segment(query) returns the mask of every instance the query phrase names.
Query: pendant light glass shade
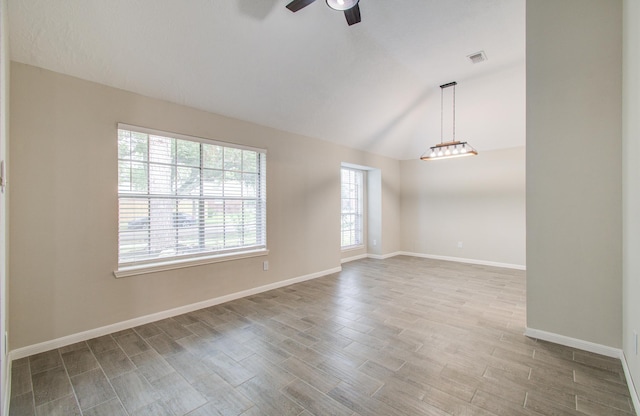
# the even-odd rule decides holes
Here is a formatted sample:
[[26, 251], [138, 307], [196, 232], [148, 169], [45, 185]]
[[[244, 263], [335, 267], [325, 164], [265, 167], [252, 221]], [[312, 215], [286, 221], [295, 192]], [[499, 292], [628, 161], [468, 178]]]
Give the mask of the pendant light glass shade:
[[342, 11], [347, 10], [352, 8], [356, 5], [358, 4], [359, 0], [326, 0], [327, 5], [331, 8], [335, 10]]
[[[477, 155], [478, 153], [471, 145], [466, 142], [457, 141], [455, 138], [455, 87], [458, 82], [451, 82], [440, 86], [441, 90], [441, 139], [440, 143], [433, 146], [419, 158], [422, 160], [438, 160]], [[452, 140], [444, 143], [443, 136], [443, 130], [444, 110], [443, 106], [444, 88], [453, 87], [453, 117]]]

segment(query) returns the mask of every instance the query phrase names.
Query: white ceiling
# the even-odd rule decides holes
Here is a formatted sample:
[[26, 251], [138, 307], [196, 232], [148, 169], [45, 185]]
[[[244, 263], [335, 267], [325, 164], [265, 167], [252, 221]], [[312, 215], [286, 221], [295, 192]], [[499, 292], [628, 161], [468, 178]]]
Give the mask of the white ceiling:
[[[285, 8], [288, 0], [8, 0], [11, 59], [123, 89], [228, 116], [401, 159], [416, 159], [430, 146], [440, 141], [440, 84], [456, 80], [456, 137], [482, 150], [523, 146], [525, 141], [525, 0], [360, 0], [362, 22], [349, 28], [342, 13], [329, 9], [324, 0], [319, 0], [294, 14]], [[473, 65], [466, 56], [484, 49], [489, 60]]]

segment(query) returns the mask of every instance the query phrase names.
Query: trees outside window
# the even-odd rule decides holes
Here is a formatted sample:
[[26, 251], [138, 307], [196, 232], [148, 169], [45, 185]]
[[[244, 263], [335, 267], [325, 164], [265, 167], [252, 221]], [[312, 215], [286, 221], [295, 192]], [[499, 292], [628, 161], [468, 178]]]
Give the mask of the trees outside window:
[[258, 149], [121, 125], [118, 130], [119, 263], [124, 266], [215, 254], [232, 253], [266, 247], [266, 152]]

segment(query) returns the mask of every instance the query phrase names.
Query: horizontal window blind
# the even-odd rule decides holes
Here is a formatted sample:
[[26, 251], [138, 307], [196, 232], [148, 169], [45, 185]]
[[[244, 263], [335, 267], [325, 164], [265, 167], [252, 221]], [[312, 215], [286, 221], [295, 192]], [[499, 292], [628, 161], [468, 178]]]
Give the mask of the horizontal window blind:
[[266, 248], [266, 150], [139, 128], [120, 124], [118, 128], [119, 261], [120, 266], [128, 266], [214, 255]]
[[363, 244], [364, 202], [364, 193], [363, 189], [364, 173], [360, 170], [342, 167], [341, 172], [341, 248], [346, 248], [361, 245]]

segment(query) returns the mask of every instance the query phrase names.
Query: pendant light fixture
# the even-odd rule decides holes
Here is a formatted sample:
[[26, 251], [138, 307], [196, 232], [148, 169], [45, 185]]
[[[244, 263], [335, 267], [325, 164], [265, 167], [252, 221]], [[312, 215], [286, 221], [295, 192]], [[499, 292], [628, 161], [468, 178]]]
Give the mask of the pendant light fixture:
[[[458, 82], [451, 82], [440, 86], [441, 90], [441, 139], [440, 144], [430, 147], [430, 149], [421, 156], [420, 160], [436, 160], [467, 156], [478, 155], [477, 151], [470, 145], [466, 142], [457, 141], [455, 137], [455, 87]], [[453, 94], [453, 120], [452, 137], [451, 141], [445, 142], [443, 138], [444, 112], [444, 90], [452, 86]]]

